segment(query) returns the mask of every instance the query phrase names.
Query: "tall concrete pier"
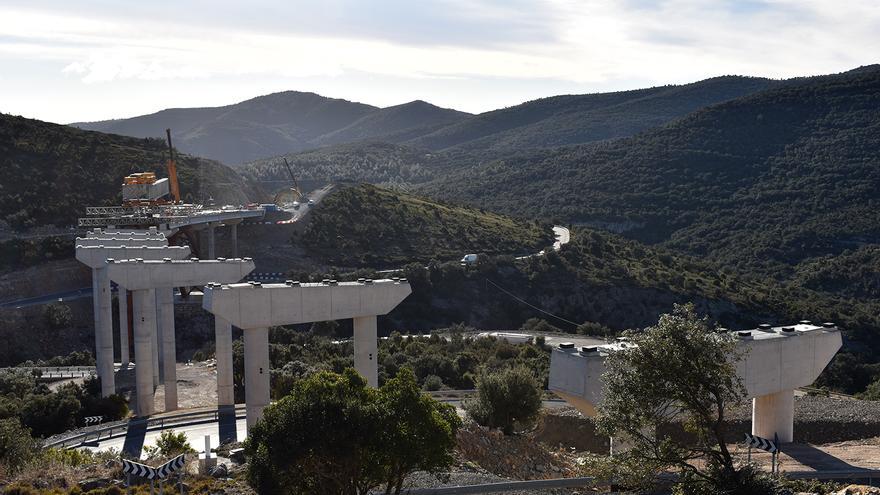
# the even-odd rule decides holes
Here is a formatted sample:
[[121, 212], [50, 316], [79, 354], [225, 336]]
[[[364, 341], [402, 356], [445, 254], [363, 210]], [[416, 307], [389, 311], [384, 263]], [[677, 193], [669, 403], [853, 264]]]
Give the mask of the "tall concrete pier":
[[[108, 262], [109, 275], [121, 286], [133, 292], [140, 302], [151, 297], [155, 300], [157, 291], [160, 299], [167, 308], [159, 312], [167, 320], [163, 326], [163, 379], [165, 387], [165, 411], [177, 409], [176, 358], [176, 349], [174, 344], [173, 303], [167, 302], [172, 288], [202, 285], [211, 280], [234, 282], [240, 280], [253, 270], [255, 264], [248, 258], [201, 261], [196, 259], [175, 261], [169, 258], [161, 261], [130, 260]], [[153, 397], [153, 365], [151, 361], [142, 371], [140, 362], [136, 369], [136, 383], [138, 400], [135, 411], [138, 416], [148, 416], [154, 412]], [[141, 312], [135, 317], [135, 332], [136, 354], [152, 350], [154, 336], [158, 335], [155, 306], [152, 318], [143, 313], [146, 303], [141, 303]], [[146, 342], [144, 336], [149, 336], [150, 341]]]

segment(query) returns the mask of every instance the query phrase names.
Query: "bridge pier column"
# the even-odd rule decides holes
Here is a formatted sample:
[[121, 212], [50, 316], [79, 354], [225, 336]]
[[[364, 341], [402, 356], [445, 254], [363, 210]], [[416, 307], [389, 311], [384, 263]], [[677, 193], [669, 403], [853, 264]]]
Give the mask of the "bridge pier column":
[[106, 397], [115, 393], [115, 386], [113, 348], [112, 301], [111, 286], [107, 268], [106, 266], [93, 269], [93, 306], [95, 323], [96, 359], [96, 371], [101, 380], [101, 395]]
[[217, 375], [217, 382], [218, 406], [234, 406], [233, 365], [232, 334], [231, 323], [215, 314], [215, 352]]
[[123, 370], [129, 367], [130, 361], [129, 336], [129, 310], [128, 291], [122, 287], [118, 287], [117, 299], [119, 316], [120, 358]]
[[250, 430], [262, 416], [263, 411], [270, 401], [270, 372], [268, 327], [249, 329], [244, 330], [245, 397], [246, 403], [246, 421], [247, 429]]
[[134, 346], [136, 362], [135, 375], [137, 400], [135, 414], [140, 417], [152, 415], [154, 411], [153, 396], [153, 336], [156, 332], [156, 320], [155, 293], [154, 289], [133, 291], [134, 327]]
[[216, 227], [214, 223], [209, 223], [207, 228], [208, 246], [208, 259], [212, 260], [216, 259], [215, 244], [215, 229]]
[[238, 244], [237, 231], [238, 223], [234, 223], [230, 225], [230, 233], [232, 249], [232, 257], [237, 259], [238, 255]]
[[172, 411], [178, 409], [178, 394], [176, 376], [176, 355], [174, 309], [173, 288], [160, 288], [156, 290], [159, 303], [159, 318], [161, 333], [161, 345], [163, 374], [165, 411]]
[[369, 316], [353, 318], [354, 342], [354, 360], [355, 368], [361, 375], [365, 377], [369, 386], [374, 387], [378, 387], [377, 344], [377, 316]]
[[773, 440], [776, 435], [780, 443], [789, 443], [793, 441], [794, 390], [785, 390], [780, 392], [753, 398], [752, 434], [767, 439]]
[[161, 341], [159, 337], [159, 330], [161, 323], [159, 311], [159, 299], [157, 296], [157, 292], [154, 288], [152, 291], [154, 297], [153, 306], [153, 312], [154, 324], [151, 336], [152, 342], [151, 348], [152, 352], [153, 391], [155, 391], [161, 381], [162, 358], [161, 355]]

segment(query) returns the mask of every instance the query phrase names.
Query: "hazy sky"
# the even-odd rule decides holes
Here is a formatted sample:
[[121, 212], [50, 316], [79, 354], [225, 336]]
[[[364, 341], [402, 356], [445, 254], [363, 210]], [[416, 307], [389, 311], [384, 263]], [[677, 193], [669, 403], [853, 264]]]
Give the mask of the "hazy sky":
[[250, 1], [0, 0], [0, 112], [60, 122], [128, 117], [171, 107], [216, 106], [282, 90], [302, 90], [385, 107], [417, 99], [476, 113], [554, 94], [596, 92], [693, 81], [726, 73], [780, 78], [838, 72], [880, 61], [880, 2], [876, 0], [657, 0], [524, 1], [520, 0], [378, 0]]

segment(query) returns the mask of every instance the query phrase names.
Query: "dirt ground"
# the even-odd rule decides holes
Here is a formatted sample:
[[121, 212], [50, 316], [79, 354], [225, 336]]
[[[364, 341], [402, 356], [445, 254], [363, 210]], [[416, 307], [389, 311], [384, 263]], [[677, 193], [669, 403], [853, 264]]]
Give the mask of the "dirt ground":
[[[186, 409], [213, 406], [217, 405], [217, 393], [216, 370], [214, 361], [207, 362], [177, 363], [178, 404], [180, 409]], [[130, 408], [134, 409], [136, 400], [134, 393], [135, 383], [134, 368], [117, 373], [117, 385], [121, 390], [122, 394], [130, 400]], [[164, 412], [164, 385], [160, 383], [154, 395], [155, 412]]]
[[[805, 444], [793, 444], [783, 445], [779, 457], [780, 471], [798, 471], [870, 469], [880, 470], [880, 437], [817, 445]], [[771, 455], [765, 452], [752, 450], [752, 460], [769, 471], [771, 464]], [[739, 445], [730, 445], [729, 447], [743, 457], [747, 455], [745, 446]]]

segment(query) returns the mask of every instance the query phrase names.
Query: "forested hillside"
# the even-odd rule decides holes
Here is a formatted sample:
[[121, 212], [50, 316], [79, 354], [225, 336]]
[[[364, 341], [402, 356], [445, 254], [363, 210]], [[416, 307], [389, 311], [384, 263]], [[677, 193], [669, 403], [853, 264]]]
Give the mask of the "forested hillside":
[[436, 150], [455, 147], [484, 152], [496, 152], [577, 144], [633, 135], [644, 130], [659, 126], [703, 107], [753, 93], [782, 83], [760, 78], [730, 76], [714, 78], [686, 85], [656, 87], [622, 92], [555, 96], [481, 114], [409, 141], [410, 145]]
[[701, 110], [673, 124], [631, 138], [508, 157], [446, 174], [424, 187], [424, 191], [446, 200], [459, 201], [511, 214], [589, 224], [625, 231], [631, 237], [692, 253], [739, 272], [788, 277], [799, 262], [880, 242], [880, 213], [877, 208], [880, 185], [880, 68], [874, 67], [840, 75], [808, 79]]
[[[167, 149], [163, 141], [155, 139], [140, 139], [80, 130], [71, 127], [0, 114], [0, 207], [0, 215], [5, 223], [4, 228], [19, 230], [48, 225], [63, 226], [75, 225], [77, 217], [84, 216], [86, 206], [117, 205], [121, 204], [121, 183], [124, 176], [134, 172], [153, 171], [164, 178]], [[217, 202], [241, 204], [260, 195], [229, 167], [213, 161], [183, 155], [178, 157], [178, 167], [182, 196], [188, 201], [203, 201], [212, 196]]]
[[553, 243], [551, 226], [532, 221], [521, 221], [476, 209], [442, 204], [423, 198], [366, 184], [354, 186], [343, 186], [329, 195], [310, 214], [306, 229], [298, 240], [312, 256], [324, 263], [340, 266], [400, 266], [412, 262], [457, 259], [468, 253], [511, 254], [529, 254], [545, 249]]
[[312, 181], [318, 185], [343, 180], [370, 183], [385, 186], [391, 185], [405, 187], [425, 182], [434, 178], [436, 169], [448, 163], [448, 158], [443, 155], [435, 155], [425, 151], [401, 145], [377, 142], [367, 142], [333, 146], [307, 152], [289, 154], [269, 159], [254, 161], [238, 169], [245, 177], [270, 189], [288, 187], [290, 183], [290, 178], [283, 159], [287, 159], [298, 181], [308, 183]]

